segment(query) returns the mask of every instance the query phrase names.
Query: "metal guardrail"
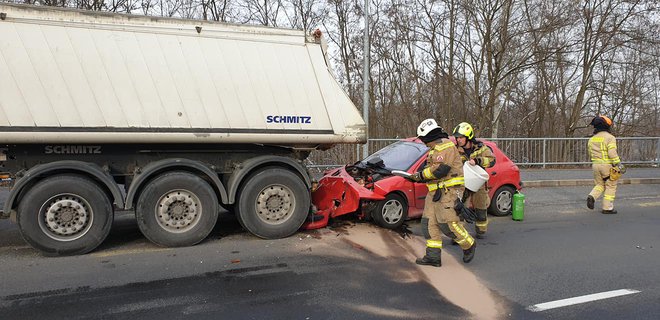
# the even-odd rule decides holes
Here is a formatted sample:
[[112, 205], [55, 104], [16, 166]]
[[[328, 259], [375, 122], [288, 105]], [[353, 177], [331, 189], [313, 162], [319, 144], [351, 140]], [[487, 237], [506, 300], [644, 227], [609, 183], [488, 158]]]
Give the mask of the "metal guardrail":
[[[582, 138], [485, 138], [489, 140], [495, 142], [502, 151], [515, 163], [519, 166], [528, 167], [569, 166], [591, 165], [587, 148], [589, 137]], [[660, 166], [660, 137], [617, 137], [617, 151], [624, 164], [631, 165], [637, 165]], [[319, 170], [340, 166], [349, 163], [353, 163], [360, 159], [364, 145], [340, 145], [326, 151], [314, 151], [308, 160], [308, 168]], [[400, 139], [369, 139], [367, 145], [370, 154]]]
[[[515, 138], [497, 138], [489, 139], [497, 143], [498, 147], [518, 165], [545, 167], [551, 165], [591, 165], [587, 146], [589, 137], [583, 138], [529, 138], [525, 139]], [[653, 165], [660, 165], [660, 137], [617, 137], [617, 151], [624, 164]]]

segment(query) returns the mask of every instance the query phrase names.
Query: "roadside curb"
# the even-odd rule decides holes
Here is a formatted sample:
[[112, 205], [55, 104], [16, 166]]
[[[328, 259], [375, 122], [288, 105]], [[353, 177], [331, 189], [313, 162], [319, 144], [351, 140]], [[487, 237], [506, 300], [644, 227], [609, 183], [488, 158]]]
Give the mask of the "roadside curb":
[[[527, 181], [523, 181], [523, 188], [532, 187], [553, 187], [576, 186], [593, 186], [594, 182], [593, 179], [576, 179], [574, 180], [543, 180]], [[660, 184], [660, 178], [623, 178], [619, 180], [618, 185], [627, 184]]]

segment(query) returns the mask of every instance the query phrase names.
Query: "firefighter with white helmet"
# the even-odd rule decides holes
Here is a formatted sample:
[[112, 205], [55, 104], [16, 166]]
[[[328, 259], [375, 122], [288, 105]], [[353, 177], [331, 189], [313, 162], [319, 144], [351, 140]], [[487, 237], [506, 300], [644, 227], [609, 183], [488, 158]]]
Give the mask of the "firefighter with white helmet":
[[612, 120], [605, 116], [600, 115], [592, 119], [590, 125], [594, 127], [594, 135], [589, 139], [588, 148], [592, 164], [595, 186], [589, 194], [587, 198], [587, 207], [594, 210], [594, 202], [603, 194], [602, 209], [602, 214], [616, 214], [618, 210], [614, 210], [614, 202], [617, 185], [617, 181], [621, 174], [625, 173], [626, 168], [622, 164], [617, 152], [616, 138], [611, 133]]
[[[467, 162], [471, 165], [477, 165], [485, 169], [494, 166], [495, 162], [495, 158], [492, 149], [480, 141], [476, 140], [473, 128], [468, 122], [462, 122], [454, 128], [453, 135], [456, 139], [456, 144], [463, 163]], [[485, 234], [488, 226], [487, 209], [490, 203], [490, 198], [488, 192], [487, 182], [476, 193], [466, 190], [464, 196], [465, 203], [472, 202], [477, 218], [475, 222], [476, 237], [480, 239], [485, 238]]]
[[430, 148], [426, 165], [423, 170], [412, 175], [410, 180], [426, 183], [429, 191], [426, 197], [422, 223], [422, 230], [426, 239], [426, 254], [421, 258], [416, 259], [416, 263], [422, 265], [441, 266], [442, 233], [456, 241], [463, 250], [463, 261], [468, 264], [474, 257], [477, 242], [467, 232], [454, 209], [455, 201], [462, 196], [464, 189], [464, 179], [461, 158], [453, 142], [449, 140], [448, 135], [437, 123], [434, 119], [426, 119], [418, 126], [417, 131], [418, 138]]

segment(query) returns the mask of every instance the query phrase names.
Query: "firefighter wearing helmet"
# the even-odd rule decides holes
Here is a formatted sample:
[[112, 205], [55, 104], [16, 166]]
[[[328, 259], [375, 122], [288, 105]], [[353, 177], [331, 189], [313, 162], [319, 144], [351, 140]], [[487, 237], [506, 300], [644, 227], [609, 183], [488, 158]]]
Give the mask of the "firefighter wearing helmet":
[[622, 164], [617, 152], [616, 138], [611, 133], [612, 120], [605, 116], [600, 115], [592, 119], [590, 125], [594, 127], [594, 134], [589, 140], [588, 145], [588, 149], [592, 164], [595, 186], [589, 194], [587, 198], [587, 207], [594, 210], [594, 202], [603, 194], [602, 209], [602, 214], [615, 214], [618, 212], [614, 208], [614, 202], [617, 185], [617, 181], [621, 174], [625, 173], [626, 168]]
[[[466, 122], [462, 122], [454, 128], [453, 134], [456, 139], [456, 144], [463, 163], [467, 162], [471, 165], [477, 165], [485, 169], [494, 166], [495, 162], [495, 158], [492, 149], [481, 141], [477, 141], [472, 126]], [[477, 192], [473, 192], [466, 190], [463, 198], [465, 203], [471, 202], [477, 216], [475, 224], [476, 237], [484, 240], [488, 225], [487, 213], [487, 209], [490, 203], [487, 184], [484, 184]]]
[[455, 201], [462, 196], [464, 189], [464, 181], [461, 158], [455, 145], [448, 137], [447, 133], [438, 125], [434, 119], [426, 119], [417, 128], [417, 137], [430, 148], [427, 159], [426, 165], [423, 170], [412, 175], [409, 179], [418, 182], [425, 182], [429, 191], [425, 199], [425, 205], [422, 220], [422, 230], [426, 239], [426, 253], [423, 257], [416, 260], [417, 264], [441, 267], [442, 233], [451, 238], [459, 244], [463, 250], [463, 261], [468, 264], [474, 257], [476, 246], [476, 242], [467, 232], [454, 209]]

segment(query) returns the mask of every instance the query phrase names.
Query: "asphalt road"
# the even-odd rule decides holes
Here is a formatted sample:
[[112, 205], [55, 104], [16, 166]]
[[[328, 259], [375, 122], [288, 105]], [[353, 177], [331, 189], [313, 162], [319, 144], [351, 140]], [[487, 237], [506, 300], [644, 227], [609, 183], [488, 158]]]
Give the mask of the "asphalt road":
[[120, 319], [219, 319], [428, 319], [441, 312], [448, 319], [465, 319], [470, 313], [446, 301], [426, 279], [426, 275], [406, 259], [392, 259], [374, 254], [350, 239], [351, 232], [364, 233], [380, 239], [402, 239], [398, 234], [366, 224], [339, 223], [336, 228], [299, 233], [289, 238], [271, 241], [258, 239], [239, 230], [239, 224], [229, 215], [223, 215], [223, 219], [211, 237], [198, 246], [184, 248], [159, 248], [147, 242], [139, 233], [131, 219], [120, 219], [108, 240], [94, 253], [74, 257], [44, 258], [23, 243], [14, 229], [4, 226], [0, 233], [3, 242], [0, 246], [0, 284], [0, 319], [85, 319], [89, 318]]
[[533, 313], [544, 319], [657, 319], [660, 312], [660, 272], [660, 232], [656, 229], [660, 224], [660, 184], [619, 186], [616, 203], [619, 215], [604, 215], [598, 210], [587, 210], [585, 198], [591, 187], [531, 188], [526, 190], [526, 218], [521, 222], [505, 219], [494, 219], [490, 227], [488, 240], [481, 240], [477, 260], [468, 267], [492, 289], [521, 306], [527, 308], [542, 303], [592, 294], [630, 288], [641, 292], [635, 294], [543, 311]]
[[[488, 238], [480, 240], [475, 261], [466, 265], [460, 262], [460, 249], [445, 242], [442, 268], [419, 267], [412, 261], [424, 251], [418, 221], [408, 222], [414, 236], [404, 238], [399, 233], [377, 228], [369, 224], [338, 221], [334, 227], [298, 233], [290, 238], [269, 241], [258, 239], [243, 232], [231, 215], [225, 214], [211, 236], [200, 245], [186, 248], [160, 248], [149, 243], [140, 233], [131, 217], [118, 217], [110, 237], [94, 253], [73, 257], [45, 258], [26, 245], [13, 224], [6, 220], [0, 222], [0, 319], [83, 319], [87, 318], [176, 319], [439, 319], [656, 319], [660, 311], [660, 278], [656, 269], [660, 264], [660, 232], [660, 185], [620, 185], [616, 203], [619, 215], [604, 215], [584, 207], [589, 187], [529, 188], [525, 190], [527, 201], [524, 221], [513, 221], [508, 217], [491, 217]], [[534, 306], [555, 301], [624, 289], [632, 294], [539, 311]]]

